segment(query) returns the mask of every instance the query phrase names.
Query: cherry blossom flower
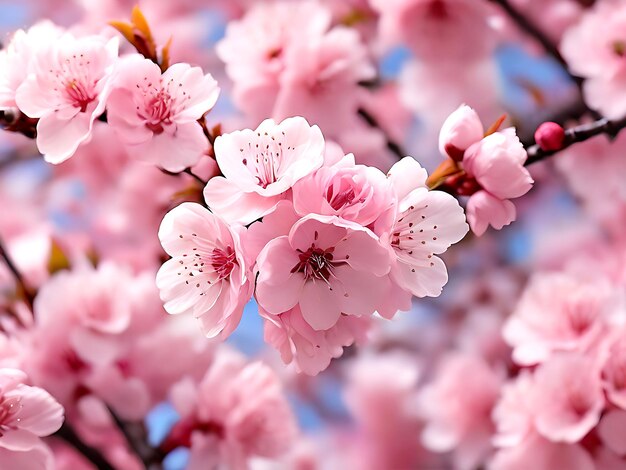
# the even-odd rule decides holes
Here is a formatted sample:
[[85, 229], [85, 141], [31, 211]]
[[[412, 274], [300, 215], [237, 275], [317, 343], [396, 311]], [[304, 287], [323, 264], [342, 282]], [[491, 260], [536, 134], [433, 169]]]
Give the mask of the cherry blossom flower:
[[469, 0], [371, 0], [371, 6], [381, 14], [379, 25], [381, 38], [389, 44], [403, 43], [410, 47], [419, 58], [429, 61], [462, 61], [471, 62], [487, 56], [495, 47], [495, 32], [489, 24], [490, 9], [487, 4]]
[[13, 35], [10, 41], [0, 52], [0, 110], [6, 110], [17, 107], [15, 100], [16, 91], [22, 83], [26, 80], [31, 62], [41, 44], [46, 44], [56, 40], [64, 31], [52, 23], [44, 20], [34, 25], [26, 31], [19, 29]]
[[389, 241], [396, 260], [391, 269], [391, 279], [408, 295], [422, 297], [439, 295], [448, 278], [444, 262], [436, 255], [445, 252], [449, 246], [463, 238], [468, 230], [463, 211], [454, 197], [440, 191], [428, 191], [426, 184], [427, 173], [412, 157], [406, 157], [391, 168], [387, 176], [395, 190], [398, 203], [397, 214], [389, 235]]
[[593, 282], [578, 279], [573, 276], [561, 273], [535, 274], [530, 281], [515, 310], [503, 327], [503, 335], [508, 344], [514, 348], [513, 358], [518, 364], [531, 365], [545, 361], [556, 351], [576, 351], [585, 352], [596, 346], [601, 338], [606, 334], [612, 321], [611, 317], [617, 313], [615, 307], [619, 305], [611, 294], [611, 288], [601, 281]]
[[52, 434], [61, 427], [64, 417], [63, 407], [46, 391], [38, 387], [33, 387], [25, 384], [27, 377], [21, 370], [4, 368], [0, 370], [0, 465], [4, 468], [10, 468], [30, 470], [52, 470], [54, 466], [51, 453], [39, 438]]
[[598, 424], [601, 413], [605, 405], [605, 401], [600, 379], [600, 371], [593, 357], [585, 356], [575, 353], [565, 353], [555, 356], [540, 365], [534, 373], [534, 383], [530, 393], [529, 402], [534, 415], [534, 424], [539, 433], [552, 441], [574, 443], [579, 441], [593, 428]]
[[595, 470], [602, 467], [596, 467], [591, 456], [583, 446], [578, 444], [571, 444], [551, 441], [534, 432], [518, 446], [500, 449], [493, 457], [487, 466], [488, 470], [519, 470], [565, 468], [569, 470]]
[[107, 116], [108, 120], [132, 154], [154, 163], [171, 172], [179, 172], [196, 164], [202, 155], [208, 151], [208, 141], [197, 121], [215, 105], [219, 94], [217, 83], [210, 74], [204, 75], [200, 68], [181, 63], [172, 65], [162, 75], [158, 65], [138, 55], [133, 55], [121, 60], [115, 78], [115, 84], [107, 105]]
[[217, 52], [221, 60], [225, 62], [228, 75], [234, 83], [233, 97], [238, 106], [253, 119], [259, 121], [272, 115], [272, 109], [280, 88], [280, 77], [285, 68], [287, 52], [297, 42], [307, 43], [310, 39], [319, 37], [330, 27], [332, 17], [329, 11], [317, 2], [293, 2], [278, 1], [257, 3], [248, 10], [241, 20], [229, 22], [225, 36], [217, 45]]
[[454, 451], [455, 468], [474, 468], [485, 459], [491, 449], [491, 436], [495, 427], [490, 417], [499, 393], [502, 379], [479, 357], [458, 353], [452, 353], [444, 357], [437, 370], [434, 381], [426, 386], [420, 393], [420, 410], [427, 422], [422, 434], [422, 443], [429, 449], [439, 452]]
[[489, 225], [499, 230], [516, 219], [516, 209], [510, 199], [521, 197], [531, 189], [533, 180], [524, 164], [528, 155], [512, 127], [482, 137], [482, 126], [476, 113], [470, 108], [463, 105], [448, 117], [441, 130], [439, 142], [440, 149], [456, 161], [461, 161], [461, 166], [476, 187], [467, 203], [467, 219], [475, 235], [482, 235]]
[[359, 437], [364, 441], [359, 457], [359, 468], [372, 470], [386, 468], [437, 468], [437, 465], [430, 466], [422, 460], [426, 451], [417, 443], [415, 438], [421, 431], [422, 423], [415, 409], [415, 402], [421, 370], [421, 362], [411, 355], [393, 352], [374, 355], [364, 355], [354, 361], [348, 371], [348, 382], [344, 394], [344, 400], [358, 426]]
[[[154, 281], [154, 272], [146, 272], [136, 275], [116, 264], [107, 261], [101, 263], [97, 269], [87, 266], [80, 266], [55, 274], [41, 288], [34, 302], [35, 324], [21, 337], [32, 353], [24, 357], [21, 366], [37, 384], [43, 385], [73, 414], [80, 406], [77, 400], [86, 396], [110, 407], [123, 419], [140, 420], [151, 407], [165, 399], [168, 388], [184, 375], [198, 377], [203, 374], [212, 357], [211, 346], [198, 332], [194, 320], [186, 317], [168, 317], [163, 310]], [[179, 365], [188, 361], [191, 365], [183, 370]]]
[[624, 326], [613, 330], [611, 334], [606, 337], [605, 343], [602, 347], [601, 359], [602, 367], [602, 383], [607, 395], [608, 400], [622, 409], [626, 410], [626, 342], [623, 337], [624, 331]]
[[324, 139], [318, 126], [309, 126], [306, 120], [300, 117], [293, 117], [285, 120], [278, 124], [270, 119], [263, 121], [255, 131], [248, 129], [225, 134], [216, 139], [214, 148], [217, 162], [224, 176], [212, 178], [208, 183], [204, 191], [204, 196], [209, 207], [217, 214], [229, 222], [249, 223], [273, 211], [279, 201], [285, 198], [285, 193], [299, 180], [319, 168], [324, 160]]
[[94, 120], [103, 113], [110, 90], [113, 68], [117, 58], [118, 38], [107, 40], [100, 36], [90, 36], [77, 38], [67, 32], [55, 41], [44, 45], [37, 51], [27, 78], [18, 88], [15, 99], [19, 109], [31, 118], [40, 118], [37, 127], [37, 145], [46, 160], [52, 163], [59, 163], [71, 157], [81, 143], [89, 140]]
[[462, 161], [464, 152], [473, 144], [481, 140], [484, 136], [484, 131], [483, 126], [478, 115], [473, 109], [466, 105], [462, 105], [446, 119], [441, 128], [439, 136], [439, 149], [442, 155], [447, 155], [455, 160]]
[[249, 468], [246, 463], [251, 457], [276, 458], [288, 450], [296, 437], [296, 424], [277, 377], [270, 368], [260, 362], [246, 363], [242, 357], [229, 350], [222, 349], [200, 383], [196, 385], [191, 380], [183, 380], [172, 388], [171, 399], [182, 420], [176, 424], [165, 443], [172, 448], [183, 446], [191, 448], [191, 455], [187, 468], [191, 470], [205, 469], [209, 466], [237, 469]]
[[[84, 265], [71, 271], [60, 271], [42, 286], [34, 302], [35, 325], [27, 338], [27, 343], [35, 352], [25, 359], [24, 368], [36, 383], [42, 383], [67, 408], [72, 404], [78, 390], [99, 371], [109, 367], [122, 357], [126, 348], [123, 334], [128, 332], [136, 310], [132, 307], [137, 296], [144, 301], [141, 284], [126, 271], [108, 263], [103, 263], [97, 270]], [[128, 392], [123, 402], [136, 404], [144, 398]], [[130, 387], [134, 386], [131, 380], [125, 380]]]
[[[320, 126], [327, 137], [341, 138], [340, 130], [346, 127], [346, 123], [353, 121], [362, 102], [364, 92], [358, 83], [374, 79], [376, 72], [368, 57], [368, 52], [357, 32], [346, 27], [336, 27], [322, 35], [303, 41], [295, 41], [285, 53], [286, 68], [280, 78], [280, 88], [270, 115], [277, 119], [283, 119], [290, 116], [299, 115]], [[334, 111], [329, 113], [331, 107]]]
[[190, 313], [199, 318], [205, 333], [208, 337], [214, 337], [220, 334], [226, 338], [238, 325], [245, 305], [251, 296], [253, 287], [243, 255], [241, 237], [244, 228], [240, 226], [229, 226], [201, 205], [193, 203], [185, 203], [170, 211], [164, 218], [159, 231], [159, 237], [164, 248], [172, 258], [162, 266], [157, 275], [157, 284], [160, 290], [165, 309], [171, 314]]
[[312, 328], [303, 317], [300, 308], [297, 306], [292, 309], [279, 315], [268, 314], [260, 307], [259, 312], [264, 319], [264, 337], [266, 342], [276, 348], [280, 353], [282, 359], [285, 364], [294, 363], [297, 372], [302, 372], [308, 375], [315, 375], [324, 370], [329, 366], [331, 359], [340, 357], [343, 353], [343, 348], [365, 340], [371, 321], [370, 317], [360, 317], [348, 315], [342, 315], [334, 326], [328, 329], [319, 331]]
[[377, 232], [389, 229], [392, 221], [395, 198], [390, 185], [384, 174], [376, 168], [355, 164], [353, 155], [349, 155], [333, 166], [324, 166], [311, 175], [299, 181], [293, 188], [293, 202], [296, 212], [303, 216], [312, 213], [323, 215], [333, 215], [366, 226], [371, 226]]
[[320, 216], [311, 214], [298, 221], [291, 229], [288, 236], [281, 236], [269, 242], [261, 252], [257, 260], [258, 273], [256, 295], [259, 305], [270, 314], [278, 315], [299, 305], [304, 320], [316, 331], [327, 330], [335, 325], [342, 314], [359, 316], [372, 314], [382, 300], [386, 285], [381, 278], [389, 272], [390, 266], [389, 254], [371, 231], [356, 224], [331, 216]]
[[598, 2], [593, 8], [586, 10], [578, 24], [567, 30], [563, 36], [560, 49], [572, 73], [587, 79], [584, 83], [584, 93], [585, 101], [594, 109], [599, 111], [608, 118], [622, 118], [626, 112], [626, 95], [623, 91], [623, 87], [626, 82], [626, 69], [623, 58], [626, 50], [626, 37], [623, 26], [626, 19], [626, 11], [618, 6], [616, 2]]
[[518, 446], [529, 436], [535, 431], [534, 418], [532, 406], [530, 402], [530, 397], [533, 386], [533, 377], [531, 372], [527, 370], [523, 370], [513, 381], [505, 383], [502, 388], [500, 398], [494, 408], [492, 414], [493, 420], [496, 425], [497, 431], [493, 439], [494, 446], [503, 448]]

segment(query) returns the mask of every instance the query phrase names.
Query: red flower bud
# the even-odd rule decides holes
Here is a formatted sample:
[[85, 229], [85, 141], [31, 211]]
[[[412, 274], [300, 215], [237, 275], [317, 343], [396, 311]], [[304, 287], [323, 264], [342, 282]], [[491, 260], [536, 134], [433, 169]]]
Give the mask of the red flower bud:
[[537, 128], [534, 136], [537, 143], [542, 150], [547, 151], [555, 151], [560, 150], [563, 146], [565, 135], [565, 131], [559, 124], [552, 122], [545, 122]]

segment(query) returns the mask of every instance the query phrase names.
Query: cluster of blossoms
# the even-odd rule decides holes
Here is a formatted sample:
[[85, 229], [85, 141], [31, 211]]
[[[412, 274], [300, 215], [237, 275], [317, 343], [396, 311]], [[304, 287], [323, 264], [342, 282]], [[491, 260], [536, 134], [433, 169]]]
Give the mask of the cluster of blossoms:
[[[141, 469], [141, 464], [127, 448], [114, 420], [137, 423], [159, 404], [169, 399], [181, 418], [160, 443], [160, 453], [183, 447], [191, 450], [190, 468], [205, 468], [207, 456], [232, 468], [244, 468], [250, 457], [274, 458], [287, 451], [296, 434], [295, 422], [277, 375], [261, 362], [251, 363], [230, 349], [220, 348], [198, 335], [196, 323], [185, 317], [167, 317], [161, 307], [152, 273], [133, 274], [114, 263], [103, 263], [97, 269], [85, 264], [54, 274], [41, 288], [35, 299], [33, 324], [26, 329], [15, 332], [16, 344], [7, 336], [0, 336], [2, 366], [20, 368], [0, 370], [2, 425], [0, 462], [8, 468], [32, 469], [57, 468], [48, 447], [39, 443], [37, 436], [46, 436], [60, 428], [64, 412], [88, 444], [98, 447], [117, 468]], [[43, 386], [46, 390], [19, 384], [25, 381], [25, 375], [24, 370], [34, 384]]]
[[530, 279], [512, 314], [502, 323], [502, 337], [511, 350], [502, 347], [497, 355], [455, 352], [442, 359], [433, 381], [422, 390], [420, 398], [426, 423], [422, 438], [425, 446], [436, 451], [454, 451], [458, 468], [472, 468], [481, 464], [490, 469], [550, 468], [557, 465], [573, 469], [623, 468], [625, 452], [622, 436], [626, 420], [624, 393], [626, 363], [624, 337], [626, 317], [623, 274], [616, 272], [609, 253], [594, 259], [586, 255], [573, 256], [561, 269], [535, 273]]
[[[368, 102], [368, 91], [358, 83], [374, 80], [377, 73], [368, 51], [357, 30], [341, 25], [333, 25], [333, 11], [316, 1], [289, 2], [279, 1], [266, 4], [261, 2], [251, 7], [241, 19], [228, 24], [225, 36], [217, 45], [217, 54], [225, 64], [227, 76], [233, 81], [232, 98], [237, 105], [255, 124], [270, 117], [279, 122], [291, 116], [302, 116], [319, 126], [326, 137], [337, 141], [340, 145], [354, 147], [361, 151], [360, 161], [373, 161], [385, 165], [391, 160], [384, 157], [385, 149], [380, 135], [366, 124], [356, 112]], [[378, 138], [379, 142], [367, 149], [358, 141], [365, 139], [370, 142]]]
[[626, 53], [626, 34], [623, 28], [626, 12], [620, 7], [619, 2], [609, 1], [598, 2], [591, 11], [586, 12], [579, 23], [568, 29], [561, 41], [560, 48], [572, 73], [585, 79], [584, 88], [585, 101], [594, 109], [599, 111], [608, 118], [622, 118], [626, 112], [626, 95], [623, 88], [626, 83], [626, 70], [623, 59]]
[[[619, 0], [323, 0], [142, 1], [126, 22], [109, 20], [129, 15], [127, 0], [104, 0], [95, 5], [76, 2], [42, 2], [32, 27], [11, 34], [0, 49], [0, 127], [10, 132], [0, 134], [0, 466], [12, 470], [268, 469], [353, 468], [368, 470], [428, 468], [507, 470], [626, 470], [626, 262], [625, 104], [626, 6]], [[557, 153], [554, 168], [547, 164], [531, 175], [526, 166]], [[512, 224], [520, 212], [525, 222], [499, 236], [477, 237]], [[502, 128], [505, 108], [516, 127]], [[476, 237], [450, 251], [471, 230]]]
[[37, 147], [48, 162], [59, 164], [73, 156], [78, 147], [91, 139], [95, 121], [106, 115], [106, 119], [131, 154], [145, 159], [169, 171], [178, 172], [196, 164], [210, 149], [201, 125], [197, 122], [216, 104], [219, 93], [217, 84], [210, 74], [205, 75], [200, 68], [184, 64], [175, 64], [163, 72], [157, 64], [139, 54], [129, 54], [118, 58], [119, 38], [107, 39], [100, 35], [77, 36], [49, 23], [41, 23], [25, 31], [18, 31], [0, 57], [0, 64], [10, 72], [0, 75], [0, 111], [17, 111], [36, 121]]
[[475, 234], [482, 235], [489, 225], [498, 230], [516, 220], [516, 209], [510, 199], [521, 197], [531, 189], [533, 180], [525, 165], [527, 154], [513, 127], [498, 131], [499, 124], [485, 133], [481, 121], [474, 110], [464, 105], [449, 116], [443, 124], [439, 138], [439, 150], [450, 159], [442, 165], [445, 179], [442, 184], [451, 186], [460, 195], [469, 196], [466, 209], [468, 221]]
[[217, 163], [223, 176], [213, 177], [203, 190], [208, 209], [197, 203], [183, 203], [165, 216], [158, 235], [170, 257], [156, 276], [166, 310], [171, 313], [191, 313], [200, 319], [206, 335], [227, 337], [239, 324], [244, 306], [254, 294], [265, 323], [265, 339], [280, 351], [285, 362], [295, 362], [297, 369], [315, 375], [367, 330], [369, 318], [376, 312], [389, 319], [399, 310], [410, 310], [412, 296], [438, 296], [447, 280], [446, 267], [438, 255], [462, 238], [468, 230], [462, 208], [450, 194], [427, 190], [425, 170], [409, 156], [394, 165], [387, 175], [372, 167], [355, 164], [353, 156], [326, 144], [319, 129], [298, 116], [278, 123], [267, 119], [255, 130], [238, 131], [218, 137], [214, 146]]

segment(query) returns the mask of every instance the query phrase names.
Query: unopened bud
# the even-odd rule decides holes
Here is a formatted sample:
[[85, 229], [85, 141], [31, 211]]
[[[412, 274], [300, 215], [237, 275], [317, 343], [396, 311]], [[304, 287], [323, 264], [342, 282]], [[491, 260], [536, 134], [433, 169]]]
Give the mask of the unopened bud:
[[541, 149], [545, 151], [556, 151], [562, 149], [565, 137], [565, 131], [559, 124], [552, 122], [545, 122], [537, 128], [535, 135], [535, 140]]

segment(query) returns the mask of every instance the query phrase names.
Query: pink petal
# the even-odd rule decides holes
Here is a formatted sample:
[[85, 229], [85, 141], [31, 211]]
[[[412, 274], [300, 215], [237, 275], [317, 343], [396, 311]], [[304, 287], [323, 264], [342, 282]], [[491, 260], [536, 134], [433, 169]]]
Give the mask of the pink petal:
[[[337, 217], [331, 216], [320, 216], [315, 214], [311, 214], [297, 221], [290, 231], [289, 238], [290, 243], [293, 248], [305, 251], [314, 245], [319, 248], [324, 249], [335, 247], [348, 233], [348, 229], [339, 224], [344, 224]], [[352, 224], [346, 222], [344, 225], [348, 226]], [[359, 226], [355, 224], [353, 225], [358, 228]]]
[[45, 445], [41, 441], [37, 446], [27, 451], [13, 451], [2, 448], [0, 442], [0, 468], [10, 470], [52, 470], [56, 467], [51, 450]]
[[371, 315], [382, 303], [385, 295], [388, 291], [386, 281], [375, 276], [369, 272], [363, 272], [354, 270], [346, 266], [341, 266], [334, 271], [337, 278], [336, 282], [332, 283], [334, 288], [335, 294], [339, 299], [342, 313], [359, 316], [366, 315]]
[[398, 200], [403, 200], [412, 190], [422, 187], [426, 187], [426, 182], [428, 175], [425, 169], [412, 157], [405, 157], [393, 165], [389, 171], [388, 176], [395, 190]]
[[489, 225], [498, 230], [514, 221], [516, 217], [516, 209], [514, 204], [508, 200], [501, 200], [496, 198], [485, 191], [479, 191], [471, 196], [467, 203], [466, 212], [467, 219], [473, 232], [478, 236], [482, 235], [486, 230]]
[[78, 113], [72, 119], [66, 120], [60, 120], [54, 112], [40, 118], [37, 127], [37, 144], [39, 151], [43, 154], [46, 161], [56, 164], [63, 162], [72, 156], [80, 144], [87, 140], [90, 135], [93, 118], [89, 113]]
[[223, 177], [213, 177], [208, 183], [204, 190], [204, 199], [212, 210], [230, 223], [237, 223], [248, 224], [257, 220], [273, 211], [279, 202], [283, 199], [282, 196], [268, 197], [264, 197], [254, 192], [244, 192], [235, 184]]
[[293, 308], [298, 302], [305, 282], [302, 273], [292, 273], [293, 268], [299, 264], [299, 257], [288, 241], [287, 237], [280, 237], [269, 242], [259, 255], [257, 263], [259, 274], [257, 279], [256, 298], [260, 305], [271, 314], [279, 314]]
[[305, 283], [300, 296], [299, 303], [303, 318], [315, 331], [326, 330], [334, 326], [337, 322], [341, 315], [340, 300], [341, 293], [331, 288], [323, 282], [319, 281], [309, 281]]
[[436, 297], [440, 295], [443, 287], [447, 282], [448, 278], [446, 266], [441, 259], [436, 256], [419, 261], [417, 260], [411, 264], [399, 260], [392, 269], [392, 278], [401, 287], [418, 297]]
[[374, 234], [367, 230], [359, 230], [350, 234], [335, 245], [335, 250], [333, 253], [335, 260], [347, 260], [346, 263], [356, 270], [370, 272], [376, 276], [383, 276], [389, 272], [391, 263], [389, 251], [379, 243]]
[[120, 137], [124, 144], [129, 145], [136, 145], [144, 143], [153, 137], [153, 132], [144, 125], [144, 120], [139, 117], [133, 100], [133, 93], [129, 90], [119, 88], [112, 91], [107, 101], [107, 119], [108, 123]]
[[0, 438], [0, 447], [6, 449], [14, 451], [26, 451], [32, 449], [42, 442], [37, 435], [29, 431], [22, 429], [7, 429]]
[[209, 145], [200, 125], [196, 121], [182, 124], [173, 123], [160, 134], [153, 134], [152, 138], [145, 142], [127, 147], [129, 152], [139, 159], [153, 163], [170, 172], [181, 172], [186, 168], [194, 166], [204, 154], [208, 151]]
[[612, 410], [605, 414], [599, 424], [598, 429], [599, 436], [603, 443], [616, 454], [620, 456], [626, 455], [626, 441], [624, 437], [626, 434], [626, 411], [620, 410]]
[[462, 105], [450, 115], [443, 124], [439, 136], [439, 149], [442, 155], [447, 155], [446, 146], [452, 146], [462, 152], [469, 148], [473, 144], [479, 141], [483, 138], [484, 132], [483, 126], [478, 115], [473, 109], [466, 105]]
[[46, 390], [36, 387], [21, 386], [20, 390], [22, 393], [20, 402], [21, 406], [20, 410], [17, 415], [19, 419], [19, 428], [38, 436], [47, 436], [57, 431], [61, 426], [64, 419], [64, 409]]

